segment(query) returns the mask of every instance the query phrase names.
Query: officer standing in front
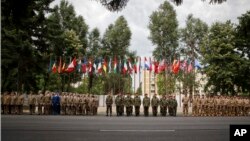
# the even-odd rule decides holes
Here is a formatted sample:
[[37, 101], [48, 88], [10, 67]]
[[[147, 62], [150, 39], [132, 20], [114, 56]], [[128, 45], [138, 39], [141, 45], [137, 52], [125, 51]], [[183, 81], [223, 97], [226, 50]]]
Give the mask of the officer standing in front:
[[109, 116], [107, 115], [112, 116], [112, 109], [113, 99], [110, 93], [109, 93], [106, 99], [106, 108], [107, 106], [106, 112], [106, 116]]
[[134, 100], [135, 112], [135, 116], [139, 116], [140, 114], [140, 110], [141, 100], [137, 93], [136, 92]]
[[152, 108], [153, 116], [157, 116], [157, 111], [159, 103], [159, 99], [155, 96], [157, 95], [155, 93], [152, 99], [151, 98], [151, 102]]

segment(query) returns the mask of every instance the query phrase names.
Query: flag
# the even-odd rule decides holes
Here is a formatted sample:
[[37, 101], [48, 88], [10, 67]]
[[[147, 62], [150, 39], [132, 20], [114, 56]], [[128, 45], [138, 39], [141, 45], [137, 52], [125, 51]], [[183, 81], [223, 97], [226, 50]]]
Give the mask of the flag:
[[103, 68], [105, 74], [107, 71], [107, 63], [105, 58], [103, 62]]
[[166, 67], [166, 64], [164, 58], [159, 64], [158, 69], [158, 73], [163, 72], [161, 71], [165, 71]]
[[151, 56], [149, 59], [149, 70], [151, 73], [152, 69], [152, 65]]
[[52, 64], [52, 57], [50, 55], [50, 60], [48, 68], [48, 72], [51, 72], [53, 62]]
[[146, 57], [145, 56], [144, 65], [144, 69], [149, 70], [150, 68], [149, 62], [148, 62]]
[[55, 73], [57, 72], [56, 62], [55, 61], [52, 68], [52, 72]]
[[197, 59], [195, 59], [195, 63], [194, 66], [199, 69], [203, 68]]
[[108, 64], [109, 70], [108, 68], [110, 74], [112, 71], [112, 58], [110, 58], [108, 63], [109, 65]]
[[76, 59], [75, 57], [70, 64], [68, 66], [66, 70], [66, 72], [70, 73], [74, 71], [77, 64]]
[[173, 73], [176, 74], [179, 72], [180, 64], [180, 60], [176, 61], [178, 60], [174, 60], [172, 68]]
[[183, 60], [181, 64], [181, 65], [180, 69], [184, 71], [184, 73], [187, 69], [187, 60]]
[[82, 73], [84, 73], [84, 75], [87, 71], [87, 62], [86, 58], [84, 58], [83, 63], [81, 65], [82, 69]]
[[187, 71], [189, 73], [191, 73], [193, 69], [192, 62], [190, 62], [188, 66]]
[[77, 68], [78, 72], [81, 72], [81, 68], [82, 62], [80, 59], [78, 62]]
[[141, 67], [142, 69], [141, 62], [141, 57], [137, 58], [139, 59], [139, 74], [141, 71]]
[[128, 68], [130, 75], [133, 71], [133, 68], [131, 62], [131, 57], [130, 59], [129, 57], [128, 62], [129, 70]]
[[126, 74], [127, 70], [128, 70], [127, 65], [126, 59], [124, 59], [123, 70], [123, 74]]
[[61, 73], [62, 71], [62, 62], [61, 57], [60, 57], [58, 69], [58, 73]]
[[102, 65], [101, 60], [100, 60], [97, 67], [97, 71], [99, 74], [102, 73]]
[[134, 74], [135, 73], [137, 73], [137, 58], [134, 58], [133, 65]]
[[117, 73], [117, 60], [115, 56], [114, 61], [114, 73]]
[[66, 66], [65, 62], [64, 61], [62, 68], [62, 72], [63, 74], [66, 70], [65, 66]]
[[158, 74], [159, 70], [158, 69], [159, 64], [156, 60], [154, 63], [154, 70], [155, 74]]
[[90, 73], [92, 73], [93, 69], [92, 71], [93, 65], [91, 61], [91, 59], [89, 59], [87, 71]]

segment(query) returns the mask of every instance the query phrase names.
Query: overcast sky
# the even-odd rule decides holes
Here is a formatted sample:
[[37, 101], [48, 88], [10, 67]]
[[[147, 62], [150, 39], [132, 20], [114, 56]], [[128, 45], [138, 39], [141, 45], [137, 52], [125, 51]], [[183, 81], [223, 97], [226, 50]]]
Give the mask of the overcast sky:
[[[164, 0], [129, 0], [127, 6], [122, 11], [118, 12], [110, 12], [97, 1], [99, 0], [68, 0], [74, 7], [77, 15], [82, 15], [89, 26], [90, 30], [89, 31], [96, 27], [100, 30], [102, 34], [104, 33], [109, 24], [113, 23], [118, 17], [122, 15], [125, 17], [132, 32], [131, 44], [129, 49], [132, 51], [136, 51], [138, 56], [144, 56], [148, 57], [152, 55], [154, 48], [150, 40], [148, 40], [149, 33], [149, 29], [147, 28], [149, 21], [149, 17], [153, 11], [157, 10], [160, 4], [164, 3]], [[177, 14], [177, 19], [179, 23], [179, 27], [184, 27], [186, 18], [188, 14], [193, 13], [194, 17], [199, 18], [204, 21], [209, 25], [217, 21], [223, 22], [227, 20], [231, 20], [232, 22], [237, 23], [237, 17], [238, 17], [250, 10], [250, 0], [226, 0], [228, 1], [219, 5], [211, 5], [207, 2], [203, 2], [200, 0], [183, 0], [183, 4], [179, 6], [176, 6], [172, 3]], [[57, 0], [52, 4], [58, 4], [61, 0]]]

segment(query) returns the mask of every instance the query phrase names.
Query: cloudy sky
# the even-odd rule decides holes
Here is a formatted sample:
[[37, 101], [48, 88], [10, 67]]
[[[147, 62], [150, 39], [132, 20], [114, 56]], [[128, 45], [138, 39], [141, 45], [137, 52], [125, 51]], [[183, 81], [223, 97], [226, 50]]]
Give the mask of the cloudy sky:
[[[109, 24], [114, 23], [117, 18], [122, 15], [125, 17], [132, 32], [132, 36], [130, 50], [132, 51], [136, 51], [138, 56], [144, 56], [148, 57], [152, 55], [154, 48], [150, 40], [148, 40], [149, 33], [149, 29], [147, 28], [149, 21], [149, 17], [153, 11], [157, 10], [160, 4], [164, 3], [164, 0], [142, 0], [129, 0], [127, 6], [122, 11], [118, 12], [110, 12], [97, 1], [99, 0], [68, 0], [75, 8], [77, 15], [82, 15], [89, 26], [91, 30], [96, 27], [101, 30], [102, 35]], [[224, 3], [219, 5], [211, 5], [207, 2], [203, 2], [200, 0], [184, 0], [183, 4], [179, 6], [176, 6], [172, 3], [177, 14], [177, 19], [179, 23], [179, 27], [184, 27], [186, 18], [188, 14], [193, 13], [194, 17], [199, 18], [204, 21], [209, 25], [217, 21], [223, 22], [227, 20], [231, 20], [232, 22], [237, 23], [237, 18], [250, 9], [250, 0], [228, 0]], [[52, 4], [58, 4], [61, 0], [57, 0]]]

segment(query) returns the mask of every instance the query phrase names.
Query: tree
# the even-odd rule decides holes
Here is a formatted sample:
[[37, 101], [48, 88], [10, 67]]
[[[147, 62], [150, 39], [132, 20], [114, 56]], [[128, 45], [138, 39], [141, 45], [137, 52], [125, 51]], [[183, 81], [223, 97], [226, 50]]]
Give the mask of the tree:
[[[105, 6], [108, 10], [113, 11], [119, 11], [126, 7], [127, 4], [129, 0], [99, 0], [103, 6]], [[220, 4], [226, 1], [227, 0], [210, 0], [210, 2], [208, 3], [213, 4], [218, 4], [216, 3]], [[177, 5], [181, 5], [183, 1], [184, 0], [170, 0], [173, 2]], [[203, 0], [201, 1], [205, 1], [207, 0]]]
[[46, 21], [45, 14], [50, 11], [49, 5], [53, 0], [48, 0], [40, 1], [38, 0], [21, 2], [21, 1], [10, 0], [6, 1], [1, 1], [2, 11], [1, 21], [2, 25], [2, 45], [1, 50], [2, 54], [2, 91], [10, 91], [15, 90], [19, 92], [24, 91], [31, 91], [29, 90], [38, 91], [36, 76], [42, 74], [46, 69], [45, 58], [44, 60], [43, 54], [46, 50], [45, 44], [46, 46], [45, 34], [47, 30], [46, 27]]
[[101, 56], [101, 52], [99, 52], [103, 50], [101, 49], [102, 45], [101, 43], [100, 30], [99, 32], [98, 28], [95, 28], [89, 33], [88, 40], [88, 44], [86, 52], [88, 57], [93, 58], [96, 56]]
[[249, 61], [250, 55], [250, 15], [250, 11], [248, 11], [240, 17], [238, 17], [239, 21], [239, 25], [237, 25], [236, 30], [235, 36], [236, 38], [236, 48], [241, 57], [241, 65], [239, 66], [239, 70], [236, 81], [240, 87], [241, 92], [244, 93], [249, 93], [250, 91], [249, 84], [250, 86], [250, 78], [249, 74], [250, 70], [250, 59]]
[[219, 23], [217, 22], [212, 25], [209, 31], [209, 33], [205, 38], [201, 46], [201, 51], [204, 58], [203, 63], [208, 66], [206, 67], [205, 68], [205, 72], [208, 78], [208, 82], [205, 90], [210, 90], [207, 88], [211, 88], [212, 93], [228, 94], [232, 94], [232, 95], [236, 94], [237, 90], [236, 87], [238, 86], [236, 82], [238, 72], [241, 61], [240, 55], [235, 51], [235, 40], [233, 24], [229, 21], [225, 22], [227, 23]]
[[[169, 64], [174, 60], [176, 52], [178, 45], [178, 32], [177, 27], [178, 29], [178, 23], [176, 17], [176, 13], [172, 6], [169, 2], [166, 1], [162, 4], [161, 4], [157, 11], [154, 11], [150, 16], [150, 20], [149, 25], [148, 27], [150, 31], [150, 35], [149, 38], [153, 44], [153, 45], [157, 45], [153, 52], [153, 55], [155, 59], [159, 61], [163, 59]], [[168, 83], [168, 82], [173, 81], [175, 82], [175, 77], [171, 74], [164, 71], [164, 75], [162, 75], [166, 77], [161, 77], [161, 75], [159, 75], [158, 87], [159, 87], [158, 93], [163, 93], [163, 89], [166, 91], [164, 92], [169, 94], [169, 92], [167, 88], [171, 88], [170, 91], [172, 91], [172, 83]], [[165, 86], [164, 86], [160, 84], [165, 84]]]
[[[186, 21], [186, 27], [182, 29], [180, 29], [180, 33], [181, 41], [183, 42], [184, 46], [182, 49], [183, 50], [183, 54], [187, 60], [188, 59], [191, 60], [191, 63], [194, 64], [196, 58], [197, 59], [200, 55], [200, 45], [202, 41], [202, 40], [207, 33], [208, 29], [208, 27], [206, 23], [202, 21], [198, 18], [194, 18], [192, 14], [189, 14]], [[195, 83], [195, 72], [193, 70], [192, 74], [188, 73], [183, 75], [183, 88], [186, 92], [188, 87], [191, 95], [193, 91], [193, 87]], [[190, 78], [193, 78], [194, 80], [190, 81]]]
[[153, 52], [153, 56], [158, 60], [165, 59], [170, 63], [173, 59], [176, 51], [176, 49], [178, 46], [178, 29], [177, 31], [178, 23], [176, 17], [176, 13], [172, 6], [169, 2], [166, 1], [162, 4], [161, 4], [158, 10], [153, 12], [150, 16], [150, 20], [149, 25], [148, 27], [150, 31], [150, 35], [149, 38], [153, 44], [153, 45], [157, 45]]

